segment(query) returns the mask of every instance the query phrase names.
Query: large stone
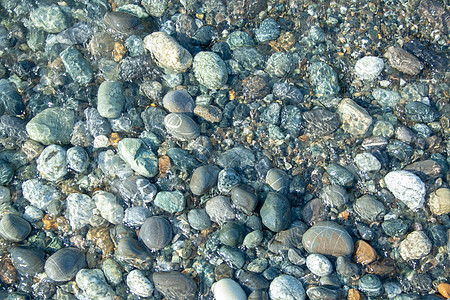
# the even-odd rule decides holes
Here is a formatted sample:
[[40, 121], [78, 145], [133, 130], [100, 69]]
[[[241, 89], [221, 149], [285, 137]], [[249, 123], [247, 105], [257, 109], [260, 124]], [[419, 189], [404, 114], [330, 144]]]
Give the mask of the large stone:
[[365, 109], [357, 104], [352, 100], [348, 98], [344, 98], [340, 103], [337, 109], [337, 112], [341, 120], [343, 130], [355, 136], [362, 135], [366, 133], [372, 123], [372, 118]]
[[95, 203], [88, 195], [77, 193], [72, 193], [67, 197], [66, 202], [66, 218], [68, 219], [71, 226], [74, 230], [80, 229], [84, 226], [89, 224], [90, 221], [93, 216], [94, 209], [96, 209]]
[[34, 26], [45, 31], [49, 33], [58, 33], [66, 29], [69, 25], [68, 19], [61, 9], [56, 5], [49, 6], [42, 6], [34, 10], [30, 14], [30, 19]]
[[380, 58], [372, 56], [365, 56], [357, 61], [355, 65], [355, 71], [358, 77], [365, 80], [372, 80], [374, 79], [380, 74], [384, 67], [384, 63], [382, 58]]
[[418, 176], [408, 171], [404, 171], [393, 171], [387, 174], [384, 178], [385, 183], [390, 192], [398, 199], [404, 203], [409, 209], [414, 210], [421, 208], [424, 204], [425, 199], [426, 189], [425, 185]]
[[327, 255], [340, 256], [348, 255], [352, 253], [354, 244], [352, 239], [345, 229], [336, 223], [329, 221], [322, 221], [324, 222], [319, 222], [305, 232], [302, 238], [302, 243], [305, 249], [310, 253], [315, 253]]
[[190, 182], [190, 189], [194, 195], [202, 195], [209, 191], [212, 187], [216, 184], [219, 171], [219, 168], [213, 165], [205, 165], [197, 168], [193, 173]]
[[291, 223], [291, 210], [289, 201], [285, 197], [281, 195], [276, 193], [270, 192], [267, 196], [265, 201], [260, 211], [261, 218], [264, 225], [272, 231], [277, 232], [281, 231], [287, 228]]
[[203, 85], [210, 89], [216, 90], [221, 88], [228, 80], [228, 75], [226, 66], [223, 60], [217, 54], [213, 52], [204, 51], [197, 54], [194, 58], [193, 65], [193, 69], [196, 79]]
[[426, 234], [422, 231], [414, 231], [407, 235], [407, 237], [400, 243], [399, 250], [400, 254], [404, 260], [419, 259], [429, 254], [432, 248], [432, 244], [430, 240]]
[[448, 188], [441, 188], [430, 194], [430, 198], [429, 199], [428, 204], [432, 213], [436, 215], [450, 214], [450, 189]]
[[77, 49], [72, 46], [64, 50], [60, 54], [61, 59], [65, 67], [67, 72], [74, 81], [81, 85], [85, 85], [92, 81], [93, 77], [93, 72], [92, 68], [89, 63]]
[[132, 169], [141, 175], [145, 177], [153, 177], [158, 174], [158, 160], [156, 156], [152, 151], [142, 140], [134, 138], [125, 138], [118, 143], [118, 153], [121, 158], [130, 165]]
[[125, 100], [124, 96], [121, 82], [111, 81], [104, 81], [100, 86], [98, 90], [98, 98], [97, 109], [99, 113], [102, 117], [109, 118], [117, 118], [120, 116]]
[[170, 113], [172, 114], [167, 115], [164, 120], [164, 124], [168, 132], [176, 138], [182, 141], [193, 140], [200, 135], [200, 130], [198, 124], [188, 116], [184, 114], [174, 113]]
[[191, 278], [184, 274], [176, 271], [172, 271], [170, 272], [157, 272], [153, 273], [152, 278], [156, 289], [164, 295], [167, 300], [177, 300], [181, 299], [190, 300], [196, 299], [196, 295], [197, 287], [195, 283]]
[[70, 142], [70, 138], [74, 125], [74, 113], [72, 110], [55, 107], [53, 108], [49, 108], [39, 113], [32, 119], [29, 122], [26, 126], [27, 133], [29, 134], [30, 138], [45, 145], [54, 144], [67, 144]]
[[306, 294], [301, 282], [293, 277], [289, 275], [280, 275], [273, 280], [270, 285], [269, 290], [269, 294], [271, 299], [276, 300], [287, 300], [285, 299], [294, 300], [302, 300], [306, 298]]
[[61, 146], [55, 145], [49, 145], [43, 150], [41, 154], [37, 160], [37, 168], [43, 178], [47, 180], [55, 182], [61, 179], [66, 175], [68, 171], [67, 169], [66, 152]]

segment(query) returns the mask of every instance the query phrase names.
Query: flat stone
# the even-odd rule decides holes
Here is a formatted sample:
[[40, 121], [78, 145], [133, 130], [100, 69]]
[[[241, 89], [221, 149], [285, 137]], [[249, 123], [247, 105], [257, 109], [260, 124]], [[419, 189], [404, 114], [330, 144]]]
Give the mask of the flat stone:
[[205, 208], [207, 213], [210, 217], [213, 222], [220, 224], [234, 220], [236, 218], [236, 214], [233, 208], [232, 208], [230, 199], [226, 197], [222, 196], [217, 196], [210, 199], [206, 204]]
[[158, 160], [156, 156], [148, 146], [146, 146], [142, 140], [134, 138], [126, 138], [119, 141], [118, 146], [118, 153], [121, 158], [130, 165], [131, 168], [142, 176], [151, 178], [157, 175], [159, 171], [158, 168]]
[[121, 82], [111, 81], [103, 81], [98, 90], [98, 98], [97, 109], [99, 113], [102, 117], [113, 119], [119, 117], [122, 111], [123, 106], [125, 102], [125, 98], [123, 94], [123, 88]]
[[196, 299], [197, 286], [193, 280], [189, 277], [179, 272], [173, 271], [168, 272], [157, 272], [153, 273], [152, 278], [154, 284], [156, 289], [164, 295], [167, 300], [177, 300], [182, 299], [191, 300]]
[[27, 123], [26, 128], [27, 132], [30, 138], [45, 145], [54, 144], [68, 144], [70, 141], [70, 136], [74, 126], [74, 112], [69, 109], [55, 107], [46, 109], [38, 114]]
[[92, 68], [89, 63], [77, 49], [71, 46], [64, 50], [60, 54], [61, 59], [65, 67], [67, 72], [74, 81], [81, 85], [86, 85], [93, 80], [93, 72]]
[[413, 55], [403, 49], [398, 47], [390, 46], [387, 50], [384, 55], [389, 61], [390, 64], [393, 68], [410, 75], [415, 75], [419, 74], [423, 67], [422, 63]]
[[367, 80], [372, 80], [376, 79], [379, 74], [380, 74], [384, 67], [384, 63], [382, 58], [380, 58], [372, 56], [365, 56], [357, 61], [355, 65], [355, 71], [357, 76], [362, 79]]
[[408, 171], [393, 171], [388, 173], [384, 178], [387, 188], [391, 191], [394, 196], [405, 204], [409, 209], [414, 210], [421, 208], [424, 204], [426, 191], [425, 185], [418, 176]]
[[127, 285], [130, 289], [130, 292], [137, 295], [141, 297], [149, 297], [152, 295], [153, 291], [153, 285], [151, 281], [146, 277], [144, 275], [140, 270], [132, 270], [127, 276], [126, 283], [127, 281]]
[[276, 300], [283, 300], [287, 299], [298, 300], [303, 300], [306, 298], [306, 294], [301, 282], [293, 277], [289, 275], [281, 275], [272, 280], [269, 289], [269, 295], [271, 299]]
[[351, 254], [353, 251], [353, 238], [339, 225], [330, 221], [319, 222], [309, 229], [303, 234], [302, 243], [305, 249], [310, 253], [315, 253], [336, 256], [343, 256]]
[[364, 135], [367, 131], [372, 123], [372, 118], [365, 109], [357, 104], [352, 100], [347, 97], [340, 102], [336, 111], [340, 118], [342, 123], [342, 128], [347, 132], [355, 136]]
[[165, 109], [172, 113], [192, 113], [194, 110], [194, 105], [195, 107], [194, 101], [189, 93], [185, 90], [172, 90], [165, 95], [163, 99], [163, 105]]
[[264, 225], [272, 231], [278, 232], [287, 228], [291, 223], [291, 210], [289, 201], [285, 197], [280, 194], [270, 192], [266, 197], [266, 199], [260, 211], [261, 218]]

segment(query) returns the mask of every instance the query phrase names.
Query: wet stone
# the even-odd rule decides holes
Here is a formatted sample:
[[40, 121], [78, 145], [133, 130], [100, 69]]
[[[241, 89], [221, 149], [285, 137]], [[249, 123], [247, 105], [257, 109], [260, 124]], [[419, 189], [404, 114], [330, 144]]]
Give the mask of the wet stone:
[[221, 121], [222, 119], [222, 111], [218, 108], [216, 106], [210, 105], [197, 105], [194, 110], [194, 112], [196, 115], [201, 117], [207, 121], [213, 123], [217, 123]]
[[346, 187], [352, 187], [354, 183], [355, 179], [354, 175], [348, 170], [342, 166], [334, 163], [327, 166], [327, 174], [328, 172], [330, 182], [335, 185], [340, 185]]
[[50, 278], [55, 281], [60, 282], [64, 281], [68, 281], [74, 278], [78, 271], [86, 267], [86, 263], [85, 254], [79, 250], [75, 248], [64, 248], [59, 250], [48, 258], [45, 263], [45, 271]]
[[255, 48], [251, 48], [241, 47], [237, 49], [236, 49], [232, 52], [232, 56], [234, 60], [235, 60], [246, 70], [252, 72], [256, 70], [256, 69], [260, 69], [264, 64], [264, 58]]
[[422, 231], [413, 231], [400, 243], [399, 250], [401, 256], [405, 261], [413, 259], [419, 259], [427, 255], [431, 251], [432, 245], [431, 241], [426, 234]]
[[273, 85], [273, 94], [275, 98], [282, 100], [290, 104], [295, 105], [302, 103], [304, 95], [303, 95], [302, 91], [293, 85], [291, 84], [280, 82], [278, 82]]
[[307, 256], [306, 261], [306, 265], [310, 271], [314, 274], [318, 276], [326, 276], [331, 274], [333, 270], [332, 264], [331, 263], [324, 255], [318, 254], [311, 254]]
[[389, 138], [393, 136], [394, 134], [394, 129], [393, 125], [389, 122], [380, 120], [375, 123], [372, 133], [375, 136], [381, 136], [387, 138]]
[[294, 138], [300, 134], [300, 127], [302, 123], [302, 117], [300, 109], [293, 105], [288, 105], [283, 107], [281, 111], [281, 128]]
[[372, 91], [372, 95], [379, 104], [384, 107], [391, 107], [393, 108], [397, 106], [400, 102], [401, 97], [400, 96], [397, 92], [389, 90], [378, 88], [377, 88]]
[[412, 121], [417, 122], [429, 123], [434, 121], [438, 117], [438, 113], [435, 112], [430, 106], [420, 102], [412, 101], [405, 104], [405, 113], [408, 119]]
[[147, 219], [144, 223], [141, 228], [139, 237], [149, 249], [154, 250], [161, 250], [171, 242], [172, 236], [172, 227], [170, 223], [164, 218], [159, 216], [155, 216]]
[[344, 256], [339, 256], [336, 261], [336, 268], [337, 274], [338, 274], [343, 277], [349, 277], [361, 274], [361, 271], [357, 264], [353, 263], [352, 263]]
[[120, 284], [122, 281], [122, 271], [121, 267], [115, 260], [111, 258], [106, 258], [108, 259], [104, 260], [101, 267], [106, 279], [108, 283], [114, 286]]
[[269, 286], [269, 282], [261, 275], [250, 272], [242, 271], [244, 270], [239, 270], [236, 276], [240, 283], [251, 291], [262, 290], [266, 290]]
[[356, 200], [353, 208], [356, 213], [364, 220], [370, 223], [378, 221], [383, 217], [385, 213], [385, 209], [383, 204], [379, 201], [374, 199], [373, 197], [368, 195], [364, 195]]
[[44, 272], [44, 254], [40, 251], [36, 249], [23, 247], [24, 246], [15, 246], [9, 250], [11, 256], [11, 260], [14, 266], [18, 272], [22, 275], [29, 276], [33, 276], [40, 273]]
[[131, 36], [127, 38], [125, 42], [125, 46], [127, 49], [130, 55], [130, 56], [134, 57], [142, 55], [144, 52], [145, 51], [143, 41], [142, 39], [134, 35], [131, 35]]
[[377, 158], [370, 153], [366, 152], [365, 153], [361, 153], [356, 155], [354, 159], [356, 164], [361, 171], [364, 172], [378, 172], [381, 168], [381, 164], [377, 159]]
[[342, 124], [342, 128], [347, 132], [355, 136], [364, 135], [367, 131], [372, 123], [372, 118], [365, 109], [357, 104], [353, 100], [346, 98], [341, 101], [337, 109], [337, 113], [341, 120]]
[[423, 66], [420, 61], [413, 55], [403, 49], [398, 47], [390, 46], [387, 50], [384, 55], [389, 61], [390, 64], [393, 68], [398, 70], [409, 75], [418, 75], [423, 68]]
[[121, 83], [116, 81], [103, 81], [98, 90], [98, 98], [97, 109], [99, 113], [102, 117], [114, 119], [119, 117], [122, 111], [123, 106], [125, 102], [125, 98], [123, 94], [123, 89]]
[[241, 147], [236, 147], [222, 153], [219, 157], [217, 161], [218, 165], [223, 168], [232, 168], [239, 171], [245, 169], [245, 168], [254, 166], [256, 160], [254, 155], [252, 151], [248, 149]]
[[379, 277], [375, 275], [371, 274], [366, 274], [359, 279], [358, 284], [360, 290], [368, 296], [375, 296], [373, 297], [380, 296], [383, 292], [383, 288], [382, 283]]
[[309, 69], [309, 74], [311, 82], [315, 89], [316, 96], [332, 96], [338, 93], [340, 89], [338, 82], [337, 74], [336, 73], [331, 66], [323, 62], [316, 62], [312, 63]]
[[290, 55], [286, 53], [282, 52], [276, 52], [270, 56], [266, 63], [265, 71], [272, 77], [284, 77], [288, 75], [291, 71], [293, 67], [293, 62]]
[[231, 50], [234, 50], [240, 47], [253, 47], [254, 45], [253, 39], [251, 38], [249, 34], [243, 31], [234, 31], [228, 35], [226, 41], [226, 42]]
[[[413, 55], [417, 57], [427, 65], [433, 69], [438, 71], [442, 71], [446, 69], [448, 64], [448, 60], [434, 51], [427, 45], [423, 43], [418, 40], [412, 40], [405, 44], [404, 43], [404, 48]], [[429, 1], [424, 1], [425, 4]]]
[[37, 160], [37, 168], [43, 178], [50, 181], [56, 182], [63, 178], [67, 173], [67, 169], [66, 152], [61, 146], [55, 145], [49, 145], [43, 150], [41, 154]]
[[76, 193], [71, 193], [66, 199], [66, 218], [68, 219], [70, 224], [73, 229], [79, 229], [86, 225], [88, 225], [90, 221], [93, 216], [93, 210], [96, 208], [95, 203], [88, 195]]
[[262, 241], [263, 239], [263, 235], [262, 231], [258, 230], [254, 230], [246, 235], [242, 243], [244, 246], [250, 249], [256, 248]]
[[151, 261], [152, 259], [148, 250], [143, 244], [136, 240], [132, 238], [128, 237], [122, 237], [119, 241], [116, 251], [115, 250], [115, 255], [119, 261], [123, 261], [128, 263], [139, 269], [148, 269], [151, 265]]
[[165, 211], [169, 212], [170, 213], [175, 213], [183, 211], [186, 206], [186, 200], [183, 194], [179, 191], [175, 191], [171, 192], [167, 191], [160, 191], [156, 196], [154, 200], [154, 204]]
[[204, 51], [197, 54], [194, 58], [193, 65], [193, 69], [195, 76], [199, 83], [205, 86], [210, 89], [216, 90], [221, 88], [228, 80], [228, 75], [226, 66], [224, 62], [216, 53]]
[[314, 224], [314, 223], [326, 220], [327, 214], [327, 208], [326, 210], [325, 204], [323, 200], [319, 198], [316, 198], [306, 203], [301, 212], [302, 220], [306, 223], [310, 224]]
[[307, 297], [311, 300], [316, 300], [325, 299], [329, 300], [338, 299], [338, 292], [335, 290], [323, 287], [312, 286], [314, 287], [309, 287], [306, 291]]
[[132, 169], [141, 175], [145, 177], [153, 177], [158, 174], [158, 161], [156, 156], [149, 147], [147, 147], [143, 141], [139, 139], [131, 138], [125, 138], [118, 143], [118, 153], [121, 158], [130, 165]]
[[208, 215], [204, 209], [194, 209], [190, 210], [187, 216], [189, 224], [193, 229], [198, 230], [202, 230], [207, 228], [211, 226], [211, 221]]
[[202, 195], [206, 193], [215, 185], [217, 181], [217, 177], [219, 173], [219, 168], [213, 165], [204, 165], [206, 166], [201, 166], [196, 169], [195, 170], [192, 175], [190, 183], [190, 189], [194, 195]]
[[219, 236], [220, 241], [224, 244], [231, 247], [235, 247], [239, 246], [242, 242], [244, 238], [244, 228], [239, 224], [235, 222], [229, 222], [224, 224], [220, 231]]
[[13, 214], [9, 213], [4, 215], [0, 221], [0, 236], [9, 241], [14, 242], [20, 242], [24, 240], [28, 236], [31, 231], [31, 226], [28, 222], [18, 215]]
[[419, 177], [408, 171], [392, 171], [385, 176], [384, 180], [388, 189], [391, 191], [394, 196], [408, 206], [409, 209], [414, 210], [423, 207], [425, 199], [424, 199], [426, 191], [425, 184], [421, 181]]
[[174, 166], [175, 166], [179, 169], [185, 172], [192, 173], [197, 166], [199, 166], [198, 162], [193, 156], [189, 154], [189, 152], [183, 149], [177, 148], [171, 148], [167, 150], [167, 154], [170, 158], [172, 161]]
[[372, 56], [365, 56], [357, 61], [355, 65], [355, 69], [356, 75], [360, 78], [364, 80], [373, 80], [377, 78], [380, 74], [384, 67], [384, 63], [382, 58], [380, 58]]
[[167, 115], [164, 119], [164, 124], [167, 131], [177, 139], [184, 141], [189, 140], [193, 140], [199, 136], [200, 132], [198, 124], [187, 115], [175, 113], [172, 113]]
[[323, 222], [319, 222], [309, 229], [303, 234], [302, 243], [305, 249], [310, 253], [314, 253], [337, 256], [350, 255], [353, 251], [353, 241], [350, 235], [342, 227], [335, 223], [330, 221], [325, 221]]
[[69, 21], [67, 17], [63, 11], [56, 5], [52, 5], [50, 6], [41, 6], [37, 8], [30, 13], [30, 17], [31, 21], [35, 27], [43, 30], [49, 33], [58, 33], [69, 27]]
[[331, 185], [324, 187], [324, 188], [322, 192], [321, 197], [327, 206], [339, 208], [345, 205], [349, 200], [349, 196], [345, 189], [342, 187], [338, 185]]
[[238, 185], [233, 188], [230, 193], [234, 205], [240, 210], [247, 214], [251, 214], [255, 209], [258, 202], [258, 199], [253, 188], [247, 185]]
[[142, 1], [142, 6], [146, 9], [147, 13], [154, 17], [158, 18], [162, 16], [166, 10], [168, 5], [168, 1], [166, 0], [146, 0]]
[[0, 184], [5, 185], [5, 184], [9, 184], [12, 179], [13, 179], [14, 173], [14, 172], [11, 166], [2, 160], [0, 160]]
[[231, 205], [231, 202], [229, 198], [222, 196], [217, 196], [210, 199], [206, 204], [205, 208], [207, 213], [213, 222], [220, 224], [231, 221], [235, 219], [235, 212]]
[[26, 128], [27, 132], [30, 138], [45, 145], [54, 144], [66, 144], [70, 142], [70, 135], [74, 126], [74, 113], [72, 110], [55, 107], [46, 109], [38, 114], [27, 123]]
[[[18, 94], [16, 90], [10, 82], [6, 79], [0, 79], [0, 106], [2, 106], [8, 114], [15, 115], [22, 115], [25, 111], [25, 106], [22, 100], [22, 97]], [[2, 123], [6, 122], [2, 120]]]
[[281, 106], [280, 104], [275, 102], [276, 103], [271, 103], [264, 111], [261, 116], [261, 120], [270, 124], [277, 125], [279, 124], [280, 120], [280, 116]]
[[109, 286], [105, 279], [104, 275], [102, 271], [98, 269], [81, 269], [76, 275], [75, 281], [76, 281], [78, 287], [82, 289], [87, 298], [92, 299], [113, 299], [115, 294], [113, 289]]
[[445, 246], [447, 243], [447, 236], [446, 227], [443, 225], [436, 223], [428, 226], [426, 232], [432, 243], [434, 245], [438, 247]]
[[412, 155], [414, 151], [414, 149], [409, 145], [405, 143], [398, 140], [390, 140], [390, 141], [386, 148], [387, 152], [389, 156], [400, 161], [404, 161], [409, 159]]
[[121, 11], [113, 11], [108, 13], [103, 17], [103, 22], [108, 29], [111, 29], [117, 32], [125, 34], [129, 34], [133, 32], [140, 23], [139, 18], [129, 13]]
[[421, 176], [425, 176], [422, 178], [436, 178], [440, 177], [443, 171], [442, 168], [436, 161], [432, 160], [425, 160], [423, 161], [419, 161], [405, 167], [404, 170], [413, 172], [414, 173]]
[[89, 164], [89, 158], [87, 152], [81, 147], [72, 147], [67, 150], [66, 154], [66, 158], [68, 166], [70, 169], [79, 173], [83, 173], [87, 168]]
[[270, 18], [268, 18], [261, 22], [260, 27], [255, 30], [255, 36], [257, 40], [261, 43], [268, 42], [266, 41], [276, 40], [279, 36], [281, 31], [280, 30], [279, 26], [274, 19]]
[[153, 291], [153, 285], [149, 279], [139, 270], [132, 270], [127, 276], [126, 281], [127, 285], [130, 289], [130, 292], [137, 295], [141, 297], [149, 297], [152, 295]]
[[377, 253], [370, 244], [362, 240], [358, 240], [355, 244], [355, 251], [354, 255], [356, 262], [357, 262], [363, 265], [367, 265], [371, 263], [377, 259]]
[[287, 228], [291, 223], [291, 214], [290, 203], [285, 197], [280, 194], [270, 192], [266, 197], [265, 201], [260, 211], [261, 218], [264, 225], [272, 231], [277, 232], [281, 231]]
[[223, 278], [216, 282], [212, 285], [211, 290], [216, 300], [226, 300], [230, 299], [241, 300], [247, 300], [247, 296], [242, 288], [238, 283], [231, 279], [227, 278]]
[[42, 183], [37, 179], [31, 179], [26, 181], [22, 185], [22, 191], [23, 195], [30, 203], [32, 205], [40, 209], [45, 210], [49, 209], [51, 207], [57, 206], [61, 196], [60, 192], [52, 185], [46, 185]]
[[440, 188], [430, 194], [428, 202], [428, 206], [429, 206], [432, 213], [436, 215], [442, 215], [450, 213], [450, 189], [446, 188]]
[[106, 220], [111, 223], [116, 225], [121, 224], [124, 217], [124, 211], [122, 206], [118, 203], [115, 195], [111, 193], [99, 190], [97, 190], [93, 195], [92, 199], [95, 203], [97, 208], [100, 212], [100, 215]]
[[163, 100], [163, 104], [165, 109], [172, 113], [192, 113], [194, 110], [194, 105], [195, 107], [194, 101], [191, 96], [187, 91], [183, 90], [174, 90], [169, 92], [164, 96]]
[[229, 264], [230, 264], [235, 268], [239, 269], [243, 267], [245, 263], [245, 255], [243, 251], [238, 248], [227, 246], [223, 246], [218, 250], [218, 254]]
[[303, 113], [303, 119], [305, 120], [308, 129], [311, 133], [319, 135], [328, 135], [334, 132], [340, 125], [338, 117], [333, 113], [327, 110], [319, 108], [320, 109], [314, 109]]
[[228, 195], [233, 188], [240, 183], [241, 180], [239, 174], [233, 169], [229, 168], [221, 170], [218, 174], [218, 178], [217, 182], [219, 191], [224, 194]]
[[125, 210], [124, 215], [123, 223], [133, 227], [140, 227], [144, 222], [147, 218], [151, 217], [152, 213], [151, 212], [148, 208], [141, 206], [133, 206], [135, 207], [130, 207]]
[[381, 225], [386, 235], [393, 237], [401, 236], [405, 234], [408, 230], [408, 225], [403, 222], [402, 220], [396, 219], [398, 220], [388, 221], [384, 221]]
[[160, 292], [164, 295], [166, 299], [171, 300], [184, 299], [188, 300], [192, 300], [196, 298], [197, 287], [194, 281], [189, 277], [179, 272], [172, 271], [170, 272], [157, 272], [153, 273], [152, 278], [156, 290]]
[[93, 71], [89, 63], [77, 49], [71, 46], [60, 53], [61, 59], [65, 67], [67, 72], [73, 80], [77, 83], [81, 85], [86, 85], [92, 81], [93, 77]]
[[101, 135], [105, 136], [109, 136], [111, 133], [111, 128], [110, 124], [107, 119], [101, 116], [97, 109], [93, 108], [87, 108], [84, 112], [87, 122], [87, 126], [90, 133], [93, 137], [101, 136]]
[[302, 300], [306, 298], [306, 294], [301, 282], [293, 277], [289, 275], [281, 275], [272, 280], [269, 289], [269, 295], [271, 299], [276, 300], [292, 299], [295, 300]]

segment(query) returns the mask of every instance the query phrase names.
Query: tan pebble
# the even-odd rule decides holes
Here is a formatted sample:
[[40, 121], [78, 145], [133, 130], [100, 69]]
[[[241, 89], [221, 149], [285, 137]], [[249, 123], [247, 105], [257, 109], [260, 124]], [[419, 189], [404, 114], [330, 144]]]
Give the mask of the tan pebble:
[[432, 213], [436, 215], [441, 215], [450, 213], [450, 189], [446, 188], [441, 188], [430, 194], [429, 200], [428, 204]]
[[358, 240], [355, 244], [355, 252], [354, 256], [356, 261], [361, 264], [363, 265], [367, 265], [371, 263], [376, 260], [377, 256], [377, 253], [371, 245], [366, 242], [362, 240]]
[[346, 299], [351, 300], [358, 300], [363, 299], [363, 298], [359, 291], [355, 289], [350, 289], [348, 293], [348, 298]]
[[450, 299], [450, 284], [448, 283], [440, 283], [438, 286], [438, 290], [441, 295], [448, 299], [449, 297]]
[[222, 118], [222, 111], [218, 108], [214, 106], [210, 105], [200, 105], [195, 107], [194, 112], [197, 115], [201, 117], [210, 122], [215, 123], [220, 122]]

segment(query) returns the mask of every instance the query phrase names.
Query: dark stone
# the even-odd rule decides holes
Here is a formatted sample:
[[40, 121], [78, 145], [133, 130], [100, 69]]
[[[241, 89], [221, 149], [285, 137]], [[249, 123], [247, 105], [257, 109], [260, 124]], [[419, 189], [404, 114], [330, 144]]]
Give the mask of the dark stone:
[[152, 280], [157, 290], [162, 293], [167, 300], [175, 300], [182, 299], [191, 300], [196, 299], [196, 295], [197, 287], [195, 283], [191, 278], [186, 275], [179, 272], [173, 271], [168, 272], [155, 272], [152, 276]]
[[25, 111], [25, 106], [22, 100], [22, 98], [17, 92], [15, 88], [10, 84], [8, 80], [4, 79], [0, 79], [0, 104], [2, 104], [6, 112], [12, 115], [22, 115]]
[[268, 81], [266, 77], [261, 76], [257, 75], [251, 75], [247, 77], [242, 81], [242, 91], [244, 98], [250, 101], [257, 99], [261, 99], [270, 93], [270, 86]]
[[74, 278], [77, 272], [87, 266], [86, 261], [85, 254], [79, 250], [75, 248], [63, 248], [58, 251], [48, 258], [45, 264], [45, 271], [49, 277], [55, 281], [61, 282], [62, 281], [68, 281]]
[[281, 128], [284, 130], [293, 137], [297, 137], [300, 133], [300, 129], [302, 122], [302, 116], [301, 112], [299, 108], [293, 105], [286, 105], [288, 106], [283, 106], [281, 112]]
[[393, 237], [401, 236], [405, 234], [407, 234], [406, 233], [408, 229], [408, 225], [403, 222], [402, 220], [396, 219], [398, 220], [388, 221], [384, 221], [381, 225], [382, 228], [387, 235]]
[[220, 56], [223, 60], [227, 60], [231, 58], [231, 50], [228, 43], [224, 42], [217, 42], [212, 46], [211, 50]]
[[296, 105], [300, 104], [303, 102], [303, 98], [304, 96], [300, 89], [299, 89], [293, 85], [281, 82], [278, 82], [274, 84], [273, 89], [273, 93], [274, 97], [286, 102], [289, 104]]
[[448, 65], [448, 61], [446, 57], [440, 55], [433, 51], [431, 46], [426, 45], [418, 40], [412, 40], [407, 43], [404, 46], [405, 49], [417, 57], [422, 61], [429, 67], [437, 71], [445, 71]]
[[439, 247], [443, 246], [447, 244], [447, 230], [445, 226], [437, 223], [433, 224], [432, 224], [427, 227], [427, 235], [435, 246]]
[[252, 72], [256, 70], [257, 69], [262, 69], [264, 65], [264, 59], [262, 55], [254, 48], [249, 48], [242, 47], [235, 49], [232, 54], [232, 57], [245, 69]]
[[303, 112], [303, 119], [305, 120], [307, 128], [312, 133], [319, 135], [328, 135], [334, 132], [340, 125], [339, 119], [338, 119], [337, 115], [327, 110], [319, 108], [309, 111]]
[[388, 145], [386, 150], [390, 157], [393, 158], [397, 159], [400, 161], [405, 161], [410, 159], [414, 152], [414, 149], [409, 145], [397, 140], [391, 140]]
[[415, 122], [429, 123], [432, 122], [438, 118], [439, 114], [433, 110], [430, 106], [425, 104], [421, 102], [411, 101], [413, 102], [408, 102], [405, 106], [405, 112], [408, 119]]
[[329, 179], [332, 184], [339, 185], [346, 187], [352, 187], [354, 183], [355, 178], [353, 174], [345, 168], [342, 166], [333, 163], [327, 166], [327, 172], [329, 176]]
[[250, 20], [256, 17], [261, 11], [265, 10], [267, 6], [267, 2], [264, 0], [232, 0], [226, 2], [228, 15], [229, 15], [233, 24], [241, 19], [245, 19]]

